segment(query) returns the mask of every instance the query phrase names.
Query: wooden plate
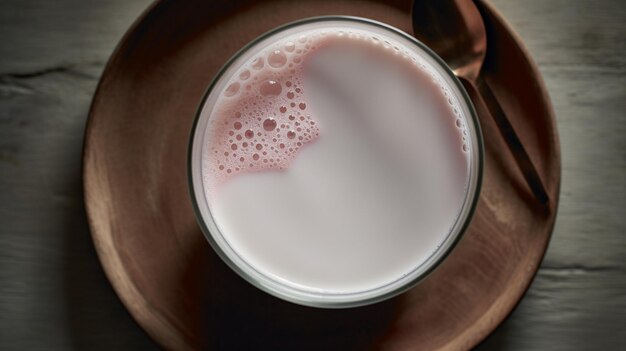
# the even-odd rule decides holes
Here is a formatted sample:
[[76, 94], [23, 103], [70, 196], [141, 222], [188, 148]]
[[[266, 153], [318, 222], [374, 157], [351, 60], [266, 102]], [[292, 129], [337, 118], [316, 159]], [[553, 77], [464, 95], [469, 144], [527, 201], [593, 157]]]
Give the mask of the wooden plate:
[[[410, 33], [409, 0], [386, 1], [365, 0], [241, 1], [165, 0], [156, 2], [126, 34], [107, 65], [94, 98], [86, 134], [84, 156], [84, 185], [86, 206], [95, 245], [106, 272], [121, 299], [142, 327], [161, 345], [170, 349], [333, 349], [348, 350], [368, 348], [401, 349], [467, 349], [479, 343], [510, 313], [529, 285], [545, 252], [555, 219], [556, 200], [548, 210], [539, 210], [490, 118], [481, 119], [487, 150], [482, 194], [470, 229], [445, 263], [423, 283], [397, 298], [367, 307], [344, 310], [327, 310], [304, 307], [281, 301], [254, 288], [225, 266], [209, 247], [195, 221], [187, 185], [186, 166], [188, 138], [195, 112], [205, 89], [216, 71], [234, 52], [261, 33], [286, 22], [305, 17], [328, 14], [356, 15], [383, 21]], [[558, 199], [560, 179], [560, 156], [554, 116], [539, 73], [519, 41], [492, 7], [480, 3], [488, 27], [490, 48], [485, 68], [488, 80], [535, 160], [552, 199]]]

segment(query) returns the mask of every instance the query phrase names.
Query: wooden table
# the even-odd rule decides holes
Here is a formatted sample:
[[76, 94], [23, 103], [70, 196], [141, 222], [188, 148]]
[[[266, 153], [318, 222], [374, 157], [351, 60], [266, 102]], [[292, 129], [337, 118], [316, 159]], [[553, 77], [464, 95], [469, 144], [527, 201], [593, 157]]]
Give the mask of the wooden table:
[[[102, 68], [120, 36], [151, 0], [55, 0], [3, 0], [0, 4], [0, 202], [0, 349], [80, 349], [127, 350], [157, 348], [126, 312], [105, 277], [94, 250], [85, 217], [81, 186], [81, 148], [88, 107]], [[537, 277], [524, 299], [506, 322], [478, 348], [484, 350], [577, 350], [626, 348], [626, 132], [626, 3], [621, 0], [492, 0], [524, 40], [539, 66], [554, 104], [560, 130], [563, 164], [561, 203], [553, 240]]]

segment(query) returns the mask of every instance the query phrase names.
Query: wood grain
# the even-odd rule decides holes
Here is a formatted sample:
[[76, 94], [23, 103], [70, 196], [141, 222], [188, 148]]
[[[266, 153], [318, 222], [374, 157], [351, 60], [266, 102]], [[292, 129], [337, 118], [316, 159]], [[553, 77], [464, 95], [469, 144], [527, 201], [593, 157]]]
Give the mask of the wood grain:
[[[111, 289], [99, 265], [87, 228], [81, 194], [80, 163], [83, 130], [89, 106], [102, 66], [125, 30], [150, 1], [6, 0], [0, 2], [0, 139], [0, 350], [43, 349], [47, 350], [86, 349], [156, 349], [155, 345], [132, 320]], [[626, 252], [626, 220], [623, 215], [626, 193], [623, 174], [626, 169], [625, 121], [626, 99], [625, 81], [626, 69], [626, 9], [622, 0], [560, 0], [492, 0], [493, 4], [503, 13], [524, 40], [538, 64], [551, 95], [558, 120], [563, 159], [563, 180], [559, 216], [548, 254], [533, 285], [514, 313], [479, 349], [490, 350], [561, 350], [620, 349], [626, 344], [626, 270], [624, 259]]]

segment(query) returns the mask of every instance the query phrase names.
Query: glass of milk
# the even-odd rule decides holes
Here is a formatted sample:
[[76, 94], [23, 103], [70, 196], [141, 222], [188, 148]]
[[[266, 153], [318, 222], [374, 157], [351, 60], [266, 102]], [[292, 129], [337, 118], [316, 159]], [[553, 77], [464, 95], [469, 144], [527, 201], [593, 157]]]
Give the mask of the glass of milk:
[[236, 53], [211, 82], [197, 113], [189, 148], [189, 183], [198, 222], [212, 247], [233, 270], [252, 284], [276, 297], [303, 305], [330, 308], [352, 307], [374, 303], [398, 295], [423, 280], [447, 257], [468, 226], [479, 195], [483, 157], [481, 135], [476, 113], [463, 87], [443, 61], [426, 46], [398, 29], [367, 19], [351, 17], [317, 17], [294, 22], [263, 34]]

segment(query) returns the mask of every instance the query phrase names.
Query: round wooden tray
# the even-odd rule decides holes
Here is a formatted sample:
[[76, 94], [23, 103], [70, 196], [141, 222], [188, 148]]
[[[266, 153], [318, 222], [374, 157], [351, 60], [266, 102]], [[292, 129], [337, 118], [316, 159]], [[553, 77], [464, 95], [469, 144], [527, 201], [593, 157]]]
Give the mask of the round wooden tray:
[[169, 349], [271, 349], [350, 350], [367, 348], [404, 349], [469, 349], [481, 341], [510, 313], [529, 285], [545, 252], [554, 223], [560, 182], [560, 156], [555, 119], [539, 74], [523, 46], [493, 8], [479, 2], [489, 31], [489, 48], [485, 68], [486, 78], [514, 124], [540, 172], [552, 200], [549, 210], [535, 207], [530, 192], [490, 117], [481, 119], [486, 146], [486, 157], [483, 189], [471, 227], [450, 257], [424, 282], [401, 296], [372, 306], [343, 310], [327, 310], [304, 307], [278, 300], [249, 285], [223, 264], [209, 246], [195, 221], [187, 185], [186, 158], [189, 134], [195, 111], [210, 80], [224, 62], [243, 45], [265, 31], [289, 21], [311, 16], [330, 14], [363, 16], [384, 22], [411, 33], [410, 0], [387, 1], [365, 0], [243, 1], [157, 0], [131, 28], [107, 64], [94, 99], [86, 132], [84, 155], [84, 185], [86, 205], [93, 238], [102, 264], [117, 293], [136, 320], [158, 343]]

